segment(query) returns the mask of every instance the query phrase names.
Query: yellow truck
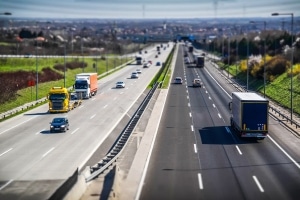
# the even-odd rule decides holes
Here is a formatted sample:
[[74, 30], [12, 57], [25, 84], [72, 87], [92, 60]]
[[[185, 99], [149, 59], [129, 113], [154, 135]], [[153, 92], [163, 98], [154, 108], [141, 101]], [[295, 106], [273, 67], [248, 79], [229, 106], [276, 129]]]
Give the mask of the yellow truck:
[[75, 108], [80, 105], [81, 105], [82, 101], [82, 98], [79, 98], [80, 95], [76, 93], [68, 93], [70, 92], [66, 89], [68, 88], [60, 87], [52, 87], [49, 92], [48, 94], [49, 106], [49, 111], [50, 113], [54, 113], [67, 112]]

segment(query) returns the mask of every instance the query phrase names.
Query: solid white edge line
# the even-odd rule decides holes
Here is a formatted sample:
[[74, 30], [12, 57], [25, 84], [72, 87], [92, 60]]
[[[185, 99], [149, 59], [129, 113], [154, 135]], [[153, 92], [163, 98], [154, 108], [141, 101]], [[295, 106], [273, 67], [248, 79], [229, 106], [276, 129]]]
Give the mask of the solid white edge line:
[[4, 189], [4, 188], [10, 184], [10, 183], [14, 181], [12, 178], [11, 180], [10, 180], [2, 186], [1, 185], [0, 190]]
[[91, 116], [90, 119], [92, 119], [97, 115], [95, 114]]
[[5, 154], [12, 150], [14, 148], [11, 148], [7, 150], [1, 154], [0, 153], [0, 157]]
[[197, 147], [195, 143], [194, 146], [194, 152], [197, 153]]
[[10, 129], [3, 130], [5, 131], [0, 132], [0, 135], [14, 128], [19, 126], [20, 125], [25, 123], [37, 117], [38, 116], [35, 116], [33, 117], [18, 124], [14, 126], [9, 128]]
[[260, 192], [264, 192], [264, 190], [257, 178], [256, 176], [252, 176], [254, 180], [260, 191]]
[[76, 129], [72, 132], [70, 133], [73, 134], [79, 130], [79, 128]]
[[216, 83], [224, 92], [230, 99], [231, 97], [231, 95], [226, 92], [226, 91], [217, 81], [210, 73], [207, 69], [204, 69], [209, 75]]
[[199, 186], [200, 190], [203, 190], [203, 186], [202, 177], [200, 173], [198, 173], [198, 178]]
[[44, 131], [45, 130], [47, 129], [42, 129], [42, 130], [35, 133], [35, 135], [37, 135]]
[[44, 154], [43, 155], [42, 157], [44, 157], [48, 155], [49, 153], [55, 149], [55, 147], [52, 147], [51, 149]]
[[270, 135], [266, 136], [269, 137], [270, 140], [284, 153], [300, 170], [300, 166], [286, 151], [270, 136]]
[[[156, 127], [156, 129], [154, 137], [151, 143], [151, 145], [149, 153], [147, 157], [147, 160], [144, 169], [144, 173], [143, 171], [142, 177], [139, 184], [137, 194], [136, 192], [135, 200], [139, 200], [141, 194], [142, 188], [143, 187], [146, 175], [150, 161], [151, 156], [154, 146], [154, 144], [156, 139], [159, 126], [159, 122]], [[166, 98], [164, 100], [163, 106], [161, 110], [161, 112], [159, 117], [159, 121], [160, 121], [162, 117], [162, 113], [164, 109], [168, 93], [169, 93], [169, 90], [167, 90]], [[172, 60], [172, 62], [176, 62], [174, 61]], [[170, 87], [170, 82], [169, 85]], [[177, 56], [176, 54], [175, 56]]]
[[242, 153], [238, 146], [237, 145], [235, 146], [240, 155], [242, 155]]

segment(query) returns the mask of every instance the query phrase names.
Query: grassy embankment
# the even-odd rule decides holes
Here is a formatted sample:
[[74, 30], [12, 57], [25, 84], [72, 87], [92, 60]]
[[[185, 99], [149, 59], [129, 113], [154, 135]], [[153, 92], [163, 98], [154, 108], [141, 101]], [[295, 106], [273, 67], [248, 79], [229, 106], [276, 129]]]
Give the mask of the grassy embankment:
[[[38, 71], [41, 72], [43, 68], [48, 67], [61, 74], [64, 72], [54, 69], [55, 64], [64, 64], [64, 58], [37, 58], [37, 65], [36, 64], [36, 58], [30, 57], [32, 58], [8, 58], [2, 59], [0, 66], [0, 72], [13, 72], [22, 70], [23, 71], [34, 71], [36, 74], [36, 66], [38, 67]], [[127, 62], [132, 58], [121, 59], [108, 56], [107, 60], [97, 59], [97, 69], [93, 68], [93, 63], [96, 63], [96, 59], [88, 58], [84, 58], [84, 63], [87, 63], [87, 67], [83, 70], [82, 68], [72, 69], [67, 69], [66, 74], [66, 88], [72, 87], [75, 79], [75, 75], [79, 73], [86, 72], [96, 72], [100, 75], [101, 74], [106, 74], [106, 72], [115, 68], [115, 67]], [[18, 90], [17, 95], [18, 95], [17, 99], [0, 105], [0, 113], [4, 112], [17, 107], [36, 100], [36, 86], [28, 87], [24, 89]], [[43, 83], [38, 84], [38, 95], [37, 100], [47, 96], [50, 88], [54, 86], [64, 86], [64, 78], [59, 80]], [[66, 58], [66, 63], [74, 61], [74, 58]], [[83, 61], [79, 58], [77, 58], [78, 62]], [[24, 77], [25, 80], [27, 77]]]
[[[290, 90], [291, 86], [291, 76], [286, 72], [274, 78], [273, 82], [266, 81], [265, 93], [266, 97], [272, 99], [281, 105], [289, 109], [290, 109], [291, 98], [291, 94]], [[293, 112], [300, 114], [300, 83], [298, 74], [294, 74], [293, 77]], [[264, 86], [263, 79], [256, 79], [249, 75], [248, 86], [249, 90], [260, 92], [262, 94], [264, 94]], [[234, 65], [230, 65], [229, 70], [230, 74], [234, 76], [237, 80], [243, 82], [245, 86], [247, 82], [247, 74], [241, 72], [238, 66]], [[294, 65], [293, 72], [297, 72]]]

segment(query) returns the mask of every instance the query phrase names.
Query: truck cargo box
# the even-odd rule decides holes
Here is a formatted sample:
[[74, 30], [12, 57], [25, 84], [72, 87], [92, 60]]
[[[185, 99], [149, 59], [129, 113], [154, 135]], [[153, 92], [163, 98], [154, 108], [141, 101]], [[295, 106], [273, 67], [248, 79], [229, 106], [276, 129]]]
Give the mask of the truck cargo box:
[[263, 138], [267, 136], [268, 130], [268, 115], [269, 101], [255, 93], [245, 92], [232, 92], [232, 103], [231, 108], [232, 112], [231, 121], [231, 126], [236, 130], [237, 130], [241, 137], [250, 137]]

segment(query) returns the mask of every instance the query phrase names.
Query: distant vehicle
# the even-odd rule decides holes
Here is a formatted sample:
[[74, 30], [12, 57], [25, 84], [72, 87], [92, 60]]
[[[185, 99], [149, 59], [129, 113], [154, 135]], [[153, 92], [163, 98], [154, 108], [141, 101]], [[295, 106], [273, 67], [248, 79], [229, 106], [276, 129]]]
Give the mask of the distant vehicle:
[[142, 65], [143, 59], [143, 57], [139, 55], [137, 55], [136, 58], [136, 64], [138, 65]]
[[182, 78], [180, 77], [175, 77], [174, 82], [174, 84], [182, 84], [183, 82]]
[[185, 49], [184, 53], [184, 57], [187, 57], [188, 55], [187, 51]]
[[152, 65], [148, 62], [145, 62], [143, 65], [143, 68], [148, 68]]
[[161, 66], [161, 64], [158, 60], [158, 62], [156, 62], [156, 66]]
[[157, 46], [157, 51], [160, 51], [160, 46]]
[[195, 59], [196, 63], [196, 67], [198, 67], [203, 68], [205, 63], [205, 57], [203, 56], [196, 56]]
[[79, 73], [81, 74], [76, 74], [74, 88], [76, 93], [82, 93], [82, 98], [88, 99], [96, 95], [98, 88], [98, 83], [97, 85], [98, 80], [97, 73]]
[[146, 54], [149, 52], [145, 51], [143, 52]]
[[125, 88], [125, 83], [122, 81], [118, 81], [116, 84], [116, 88]]
[[24, 58], [28, 58], [32, 57], [32, 55], [28, 53], [27, 52], [24, 56]]
[[131, 78], [138, 78], [139, 76], [137, 72], [136, 71], [131, 73]]
[[55, 132], [67, 132], [65, 131], [69, 130], [69, 122], [67, 118], [65, 117], [56, 117], [58, 118], [54, 118], [50, 124], [50, 133]]
[[161, 52], [159, 51], [156, 53], [161, 54]]
[[201, 87], [201, 80], [199, 79], [194, 79], [193, 82], [193, 87]]
[[184, 57], [184, 60], [185, 64], [190, 64], [190, 58], [188, 57]]
[[232, 101], [228, 104], [232, 114], [230, 119], [232, 130], [236, 130], [240, 137], [245, 137], [252, 138], [263, 139], [267, 136], [268, 132], [268, 117], [269, 101], [255, 93], [247, 92], [232, 92]]
[[136, 69], [136, 71], [139, 75], [140, 74], [142, 73], [141, 69]]
[[194, 49], [192, 45], [189, 45], [188, 47], [188, 51], [192, 53]]
[[155, 58], [158, 58], [158, 55], [155, 55]]

